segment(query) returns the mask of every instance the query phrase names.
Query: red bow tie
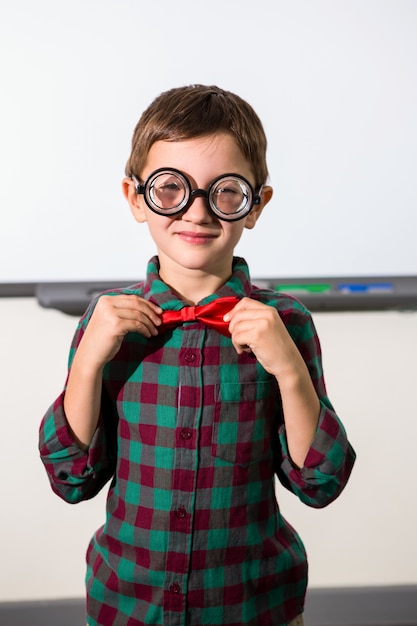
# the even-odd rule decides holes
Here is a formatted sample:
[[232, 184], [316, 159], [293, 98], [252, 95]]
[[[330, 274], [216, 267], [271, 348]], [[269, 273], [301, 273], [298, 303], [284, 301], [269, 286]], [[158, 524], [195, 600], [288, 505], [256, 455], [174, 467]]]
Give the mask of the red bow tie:
[[186, 306], [180, 310], [176, 311], [164, 311], [161, 317], [162, 323], [158, 328], [160, 334], [171, 328], [180, 325], [185, 322], [198, 320], [210, 327], [215, 329], [220, 333], [226, 336], [230, 336], [228, 329], [229, 323], [223, 320], [223, 316], [235, 306], [239, 300], [237, 297], [223, 297], [215, 300], [205, 305], [191, 306]]

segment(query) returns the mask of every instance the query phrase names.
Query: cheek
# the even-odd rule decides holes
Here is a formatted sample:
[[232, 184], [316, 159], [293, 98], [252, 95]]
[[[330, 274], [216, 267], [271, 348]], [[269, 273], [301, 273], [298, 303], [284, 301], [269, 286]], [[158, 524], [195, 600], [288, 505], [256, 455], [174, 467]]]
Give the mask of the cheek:
[[152, 237], [157, 237], [168, 231], [173, 221], [172, 218], [157, 215], [147, 208], [144, 212], [144, 220], [147, 224]]
[[225, 232], [230, 241], [237, 244], [241, 237], [245, 226], [245, 220], [243, 220], [234, 223], [226, 224]]

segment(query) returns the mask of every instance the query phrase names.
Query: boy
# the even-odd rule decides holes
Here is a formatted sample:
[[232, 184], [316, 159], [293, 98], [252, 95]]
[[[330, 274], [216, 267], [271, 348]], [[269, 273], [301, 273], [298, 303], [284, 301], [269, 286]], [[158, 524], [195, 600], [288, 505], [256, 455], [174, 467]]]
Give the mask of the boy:
[[[355, 455], [326, 395], [318, 340], [308, 311], [294, 298], [252, 286], [246, 262], [233, 254], [244, 228], [253, 228], [273, 193], [267, 182], [266, 141], [261, 122], [249, 105], [234, 94], [215, 87], [196, 85], [163, 92], [144, 112], [135, 129], [122, 189], [137, 222], [147, 224], [159, 254], [150, 261], [145, 282], [97, 297], [79, 323], [70, 354], [70, 369], [65, 389], [44, 417], [41, 428], [40, 451], [54, 491], [72, 504], [95, 495], [110, 478], [106, 522], [93, 536], [87, 554], [87, 612], [89, 625], [138, 626], [142, 624], [197, 625], [275, 625], [301, 624], [307, 577], [306, 557], [300, 538], [279, 512], [274, 487], [274, 475], [309, 506], [324, 507], [338, 496], [347, 482]], [[210, 307], [196, 308], [215, 302], [219, 309], [210, 320]]]

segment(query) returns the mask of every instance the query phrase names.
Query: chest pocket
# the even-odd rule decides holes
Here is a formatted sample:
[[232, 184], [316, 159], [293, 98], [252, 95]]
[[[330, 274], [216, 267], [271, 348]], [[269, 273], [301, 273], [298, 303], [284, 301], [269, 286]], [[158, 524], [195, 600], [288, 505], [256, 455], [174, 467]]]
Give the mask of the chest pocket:
[[245, 466], [260, 460], [271, 452], [271, 430], [274, 422], [275, 388], [271, 380], [262, 382], [238, 383], [223, 383], [218, 385], [216, 392], [215, 414], [212, 429], [212, 455], [234, 464]]

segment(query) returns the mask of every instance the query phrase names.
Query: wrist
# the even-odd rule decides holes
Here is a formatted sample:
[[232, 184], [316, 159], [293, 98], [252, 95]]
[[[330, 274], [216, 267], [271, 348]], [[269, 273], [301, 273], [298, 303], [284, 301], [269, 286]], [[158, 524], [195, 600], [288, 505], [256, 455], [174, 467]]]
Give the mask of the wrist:
[[83, 379], [90, 380], [102, 377], [103, 370], [106, 364], [92, 355], [89, 350], [83, 350], [81, 346], [80, 346], [75, 355], [71, 367], [71, 372], [77, 371], [77, 374], [83, 378]]
[[275, 377], [278, 383], [281, 393], [287, 392], [288, 393], [295, 393], [301, 389], [305, 383], [308, 372], [305, 368], [290, 367], [275, 374]]

